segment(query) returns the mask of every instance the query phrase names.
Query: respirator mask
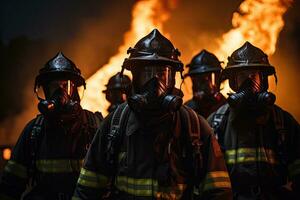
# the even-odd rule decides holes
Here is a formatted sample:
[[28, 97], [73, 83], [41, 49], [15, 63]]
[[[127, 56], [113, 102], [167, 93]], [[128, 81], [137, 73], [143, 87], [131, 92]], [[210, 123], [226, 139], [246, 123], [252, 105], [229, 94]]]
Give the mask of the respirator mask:
[[192, 75], [191, 77], [193, 85], [193, 99], [198, 102], [210, 102], [214, 104], [222, 100], [223, 96], [222, 95], [219, 91], [219, 86], [217, 82], [219, 78], [219, 74], [215, 73], [205, 73], [207, 74], [202, 74]]
[[175, 73], [170, 66], [165, 66], [147, 65], [149, 66], [139, 67], [136, 69], [132, 70], [133, 78], [133, 85], [135, 94], [128, 98], [128, 104], [133, 111], [139, 113], [156, 110], [160, 112], [174, 112], [178, 110], [182, 104], [182, 98], [179, 94], [179, 92], [174, 89], [175, 81]]
[[39, 111], [45, 116], [51, 118], [58, 118], [62, 120], [65, 119], [70, 119], [76, 117], [81, 110], [80, 102], [80, 98], [78, 93], [77, 88], [74, 83], [70, 80], [56, 80], [43, 84], [43, 92], [39, 90], [39, 86], [35, 88], [35, 91], [39, 100], [38, 107]]
[[230, 87], [237, 92], [232, 94], [228, 97], [228, 102], [231, 107], [235, 108], [243, 106], [249, 108], [262, 108], [274, 105], [276, 97], [273, 93], [267, 91], [268, 89], [268, 77], [261, 72], [257, 70], [245, 70], [238, 73], [229, 80]]

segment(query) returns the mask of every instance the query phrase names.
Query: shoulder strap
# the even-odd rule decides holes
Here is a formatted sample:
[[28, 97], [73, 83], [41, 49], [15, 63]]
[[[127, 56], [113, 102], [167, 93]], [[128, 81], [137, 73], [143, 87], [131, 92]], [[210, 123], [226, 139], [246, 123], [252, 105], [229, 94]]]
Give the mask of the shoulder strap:
[[212, 118], [212, 128], [216, 130], [216, 129], [220, 128], [221, 125], [225, 118], [228, 113], [229, 109], [229, 104], [225, 104], [219, 108], [218, 109], [215, 113]]
[[224, 137], [226, 126], [227, 121], [228, 119], [229, 109], [229, 105], [230, 104], [226, 103], [218, 109], [212, 117], [211, 125], [214, 131], [215, 135], [221, 148], [223, 152], [225, 148], [224, 145]]
[[34, 183], [36, 180], [36, 164], [37, 156], [39, 149], [39, 140], [41, 136], [42, 124], [43, 126], [44, 119], [43, 115], [39, 114], [36, 118], [33, 125], [30, 135], [29, 142], [29, 150], [30, 162], [28, 170], [29, 177], [31, 177], [31, 184], [35, 184]]
[[126, 128], [126, 122], [127, 122], [130, 111], [129, 107], [127, 103], [122, 103], [124, 104], [119, 105], [112, 115], [110, 127], [109, 131], [106, 137], [107, 144], [106, 148], [107, 156], [107, 163], [113, 167], [116, 167], [116, 159], [121, 146], [122, 136]]
[[[183, 125], [187, 131], [189, 136], [191, 140], [193, 155], [192, 157], [193, 161], [192, 160], [194, 168], [193, 176], [195, 181], [199, 181], [199, 184], [202, 178], [203, 174], [201, 173], [205, 170], [203, 170], [203, 166], [202, 145], [201, 136], [200, 125], [200, 121], [199, 117], [195, 111], [185, 106], [183, 106], [180, 110], [181, 119], [183, 120]], [[198, 182], [194, 184], [198, 185]]]
[[197, 113], [192, 109], [191, 109], [186, 106], [182, 106], [181, 112], [183, 117], [185, 118], [183, 119], [187, 121], [185, 122], [189, 122], [186, 124], [188, 131], [189, 135], [193, 138], [193, 137], [200, 138], [200, 125]]

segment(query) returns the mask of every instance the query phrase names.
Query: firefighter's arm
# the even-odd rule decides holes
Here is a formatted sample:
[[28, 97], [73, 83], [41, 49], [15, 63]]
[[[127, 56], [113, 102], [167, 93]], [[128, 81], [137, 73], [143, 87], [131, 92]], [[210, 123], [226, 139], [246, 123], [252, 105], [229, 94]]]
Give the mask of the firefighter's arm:
[[72, 200], [83, 200], [87, 199], [91, 200], [96, 199], [101, 199], [105, 192], [107, 188], [109, 182], [108, 171], [105, 166], [104, 145], [104, 134], [107, 134], [109, 121], [108, 116], [101, 124], [93, 140], [91, 145], [85, 158], [84, 164], [81, 170]]
[[200, 117], [201, 125], [201, 132], [203, 144], [202, 151], [203, 149], [203, 165], [205, 173], [200, 188], [201, 199], [211, 199], [215, 200], [219, 199], [221, 200], [232, 199], [232, 195], [231, 184], [229, 176], [227, 171], [225, 162], [221, 150], [217, 141], [213, 133], [212, 128], [208, 124], [206, 120]]
[[24, 129], [19, 138], [15, 146], [14, 146], [11, 158], [7, 163], [4, 169], [1, 181], [0, 182], [0, 199], [7, 200], [15, 199], [19, 199], [26, 188], [26, 184], [28, 183], [28, 170], [30, 160], [29, 155], [29, 148], [28, 144], [29, 138], [33, 124], [32, 120]]
[[292, 187], [295, 192], [300, 196], [300, 126], [299, 124], [289, 113], [285, 112], [285, 118], [284, 116], [285, 122], [285, 127], [287, 127], [288, 133], [287, 133], [289, 137], [288, 140], [288, 167], [289, 177], [292, 183]]

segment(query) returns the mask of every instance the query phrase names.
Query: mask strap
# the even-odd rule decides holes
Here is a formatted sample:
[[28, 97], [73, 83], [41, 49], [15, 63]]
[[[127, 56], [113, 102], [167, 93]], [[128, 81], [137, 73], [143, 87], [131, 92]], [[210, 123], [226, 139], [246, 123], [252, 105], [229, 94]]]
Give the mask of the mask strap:
[[181, 80], [180, 89], [182, 92], [182, 86], [184, 82], [184, 77], [182, 73], [182, 71], [180, 71]]
[[39, 98], [38, 92], [38, 88], [36, 84], [34, 88], [34, 93], [35, 93], [38, 100], [40, 101], [45, 100], [43, 99], [40, 97]]
[[277, 86], [278, 80], [276, 73], [274, 73], [275, 81], [276, 86]]

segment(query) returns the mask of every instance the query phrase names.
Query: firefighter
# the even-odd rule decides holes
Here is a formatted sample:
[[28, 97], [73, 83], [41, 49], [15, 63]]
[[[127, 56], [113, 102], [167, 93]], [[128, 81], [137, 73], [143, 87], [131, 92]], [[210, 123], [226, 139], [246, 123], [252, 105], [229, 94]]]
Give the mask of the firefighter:
[[104, 94], [105, 92], [106, 98], [110, 103], [110, 105], [107, 110], [109, 113], [115, 110], [118, 106], [119, 105], [126, 101], [129, 96], [130, 96], [132, 92], [132, 88], [131, 81], [129, 77], [125, 75], [121, 75], [119, 71], [118, 73], [110, 78], [107, 85], [106, 86], [106, 90], [103, 91]]
[[[78, 88], [85, 85], [85, 81], [79, 70], [72, 61], [65, 57], [62, 53], [58, 53], [55, 57], [48, 61], [43, 68], [41, 68], [35, 82], [35, 92], [38, 94], [45, 94], [44, 98], [40, 95], [38, 95], [39, 100], [38, 107], [40, 114], [26, 125], [13, 150], [12, 156], [5, 167], [3, 176], [0, 185], [0, 199], [20, 199], [21, 195], [24, 200], [32, 200], [36, 199], [41, 200], [66, 200], [71, 199], [83, 160], [89, 145], [100, 123], [100, 115], [82, 109], [80, 105], [80, 100]], [[41, 86], [42, 92], [38, 91]]]
[[[298, 122], [287, 112], [275, 104], [275, 95], [268, 90], [268, 77], [273, 74], [277, 83], [277, 80], [274, 67], [270, 65], [267, 55], [260, 49], [254, 46], [247, 41], [243, 46], [236, 50], [232, 54], [228, 59], [228, 63], [221, 75], [221, 79], [229, 79], [229, 84], [231, 88], [235, 93], [230, 94], [225, 105], [221, 107], [209, 117], [209, 122], [215, 130], [220, 145], [224, 152], [226, 161], [232, 184], [234, 195], [234, 199], [238, 200], [247, 199], [251, 200], [276, 199], [300, 199], [300, 195], [295, 193], [300, 191], [300, 128]], [[288, 180], [292, 187], [287, 186]]]
[[138, 41], [134, 48], [129, 48], [128, 52], [130, 56], [123, 62], [123, 68], [131, 71], [133, 77], [132, 81], [134, 93], [126, 102], [122, 104], [104, 120], [93, 141], [86, 157], [85, 162], [80, 174], [74, 195], [74, 199], [165, 199], [192, 199], [192, 195], [200, 195], [204, 199], [231, 199], [230, 181], [220, 149], [210, 127], [208, 125], [204, 118], [196, 114], [193, 110], [182, 105], [182, 99], [179, 90], [175, 88], [175, 73], [183, 70], [182, 62], [178, 60], [179, 52], [168, 39], [155, 28], [151, 33]]
[[220, 93], [219, 80], [219, 76], [222, 69], [220, 62], [217, 57], [213, 54], [204, 49], [201, 52], [194, 56], [190, 64], [187, 65], [189, 72], [184, 77], [191, 77], [193, 86], [192, 85], [193, 93], [193, 98], [186, 102], [185, 105], [186, 105], [194, 110], [199, 114], [206, 118], [212, 113], [216, 111], [219, 107], [223, 105], [226, 101], [225, 97]]

